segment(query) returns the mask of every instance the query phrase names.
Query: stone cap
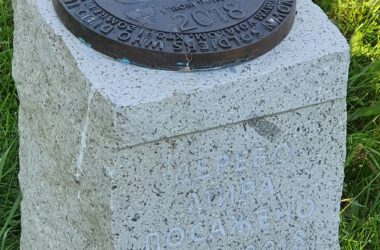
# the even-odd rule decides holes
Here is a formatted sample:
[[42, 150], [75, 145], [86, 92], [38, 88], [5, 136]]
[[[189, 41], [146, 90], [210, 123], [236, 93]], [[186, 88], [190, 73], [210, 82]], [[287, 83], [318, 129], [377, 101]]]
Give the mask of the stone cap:
[[273, 50], [255, 60], [227, 68], [187, 73], [147, 69], [114, 60], [91, 49], [83, 42], [73, 36], [61, 23], [55, 13], [51, 1], [41, 0], [26, 0], [32, 3], [51, 30], [50, 36], [56, 36], [56, 40], [62, 43], [87, 81], [91, 90], [104, 98], [115, 112], [115, 126], [122, 126], [126, 132], [119, 138], [123, 145], [129, 146], [209, 129], [248, 120], [262, 116], [266, 116], [345, 97], [349, 58], [349, 48], [346, 40], [320, 9], [309, 0], [298, 0], [297, 6], [298, 12], [293, 29], [285, 40]]

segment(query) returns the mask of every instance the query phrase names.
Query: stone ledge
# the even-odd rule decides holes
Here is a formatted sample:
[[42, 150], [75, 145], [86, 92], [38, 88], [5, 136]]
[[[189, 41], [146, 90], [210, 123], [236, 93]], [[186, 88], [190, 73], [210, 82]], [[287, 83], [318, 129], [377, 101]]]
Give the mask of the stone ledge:
[[126, 132], [117, 136], [125, 146], [148, 142], [178, 135], [182, 133], [189, 133], [250, 119], [282, 112], [327, 101], [345, 97], [349, 52], [347, 43], [337, 29], [317, 7], [309, 0], [298, 1], [298, 13], [294, 27], [289, 36], [276, 48], [258, 59], [229, 68], [191, 73], [175, 72], [148, 69], [136, 66], [122, 64], [87, 47], [67, 31], [57, 18], [50, 1], [38, 0], [29, 0], [24, 3], [34, 17], [42, 23], [39, 24], [48, 36], [44, 46], [60, 46], [71, 58], [69, 67], [78, 67], [80, 74], [87, 82], [92, 91], [100, 93], [111, 106], [114, 113], [114, 123]]

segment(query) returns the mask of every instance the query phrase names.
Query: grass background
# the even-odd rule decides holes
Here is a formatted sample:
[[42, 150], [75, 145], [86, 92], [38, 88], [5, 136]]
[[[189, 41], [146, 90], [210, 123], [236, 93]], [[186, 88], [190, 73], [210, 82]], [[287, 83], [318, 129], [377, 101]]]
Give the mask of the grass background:
[[[340, 238], [342, 249], [366, 249], [380, 250], [380, 94], [380, 0], [314, 0], [329, 16], [342, 32], [350, 43], [352, 56], [350, 70], [348, 95], [349, 129], [347, 148], [348, 152], [345, 170], [346, 175], [341, 210], [341, 217]], [[21, 198], [17, 179], [18, 167], [18, 155], [17, 112], [18, 105], [17, 94], [11, 76], [12, 38], [12, 15], [11, 0], [0, 0], [0, 249], [19, 249], [20, 225], [20, 215], [19, 206]]]

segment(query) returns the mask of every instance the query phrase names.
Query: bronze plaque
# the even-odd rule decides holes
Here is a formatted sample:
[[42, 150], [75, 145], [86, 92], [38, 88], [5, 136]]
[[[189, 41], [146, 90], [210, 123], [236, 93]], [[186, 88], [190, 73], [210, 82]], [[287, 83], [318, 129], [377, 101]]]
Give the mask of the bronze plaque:
[[255, 58], [269, 51], [281, 42], [291, 30], [296, 12], [296, 0], [52, 0], [58, 15], [69, 30], [76, 36], [82, 39], [94, 49], [113, 57], [135, 64], [153, 68], [190, 71], [199, 69], [216, 68], [237, 63]]

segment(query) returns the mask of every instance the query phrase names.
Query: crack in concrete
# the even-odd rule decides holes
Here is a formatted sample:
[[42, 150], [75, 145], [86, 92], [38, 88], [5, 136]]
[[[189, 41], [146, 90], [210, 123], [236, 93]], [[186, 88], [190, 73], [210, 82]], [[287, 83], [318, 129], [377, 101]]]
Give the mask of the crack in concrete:
[[90, 121], [90, 114], [91, 108], [90, 106], [92, 102], [93, 97], [94, 97], [95, 90], [92, 86], [91, 88], [88, 97], [87, 101], [86, 112], [81, 131], [80, 140], [80, 147], [78, 153], [77, 159], [74, 172], [74, 178], [75, 182], [80, 183], [80, 179], [82, 174], [82, 166], [85, 152], [87, 144], [87, 134]]

